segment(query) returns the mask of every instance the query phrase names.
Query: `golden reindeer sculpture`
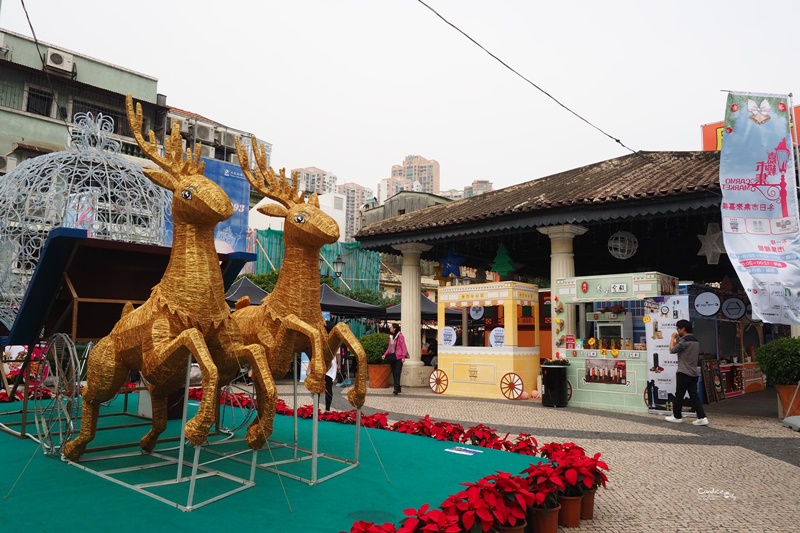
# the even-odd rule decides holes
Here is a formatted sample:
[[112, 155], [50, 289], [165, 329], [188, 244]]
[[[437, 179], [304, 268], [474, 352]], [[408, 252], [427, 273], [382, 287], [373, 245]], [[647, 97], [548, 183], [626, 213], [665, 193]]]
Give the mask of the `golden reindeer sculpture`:
[[241, 167], [250, 184], [260, 193], [280, 204], [269, 204], [257, 208], [262, 214], [284, 218], [284, 258], [280, 274], [273, 291], [264, 298], [260, 306], [249, 306], [249, 300], [237, 302], [237, 309], [233, 315], [246, 342], [256, 342], [264, 346], [273, 376], [284, 376], [291, 367], [296, 351], [310, 348], [311, 354], [308, 376], [305, 381], [306, 388], [312, 393], [321, 394], [325, 387], [324, 376], [340, 346], [344, 344], [355, 354], [358, 362], [355, 386], [348, 394], [349, 403], [358, 409], [364, 404], [366, 390], [366, 354], [361, 344], [345, 323], [337, 323], [329, 334], [326, 330], [320, 303], [319, 254], [322, 246], [336, 241], [340, 235], [337, 223], [320, 209], [317, 194], [312, 194], [306, 203], [302, 192], [298, 193], [297, 179], [291, 185], [283, 168], [278, 176], [266, 163], [266, 154], [253, 137], [252, 143], [256, 165], [257, 179], [251, 170], [247, 153], [237, 138], [236, 149]]
[[88, 360], [87, 385], [83, 392], [83, 416], [79, 436], [64, 446], [64, 456], [77, 461], [95, 436], [99, 406], [118, 391], [131, 370], [139, 370], [147, 382], [152, 401], [152, 427], [139, 443], [144, 451], [151, 452], [166, 427], [168, 395], [184, 386], [190, 354], [201, 368], [204, 393], [197, 414], [186, 423], [185, 432], [187, 439], [196, 447], [205, 441], [216, 418], [220, 384], [228, 383], [239, 373], [240, 360], [251, 364], [258, 398], [258, 418], [248, 427], [246, 440], [251, 449], [261, 448], [272, 432], [277, 391], [267, 364], [264, 349], [258, 344], [246, 346], [225, 300], [224, 284], [214, 243], [214, 225], [229, 218], [233, 211], [230, 199], [218, 185], [203, 176], [204, 164], [200, 162], [200, 145], [196, 147], [194, 155], [188, 150], [184, 159], [178, 125], [173, 123], [171, 137], [166, 140], [166, 157], [159, 155], [153, 131], [149, 132], [150, 141], [146, 143], [141, 132], [143, 117], [140, 103], [134, 111], [132, 97], [127, 95], [127, 114], [135, 139], [146, 155], [164, 170], [144, 170], [151, 181], [173, 192], [172, 212], [174, 229], [171, 255], [166, 271], [146, 302], [136, 309], [128, 301], [119, 320], [108, 336], [101, 339], [91, 351]]

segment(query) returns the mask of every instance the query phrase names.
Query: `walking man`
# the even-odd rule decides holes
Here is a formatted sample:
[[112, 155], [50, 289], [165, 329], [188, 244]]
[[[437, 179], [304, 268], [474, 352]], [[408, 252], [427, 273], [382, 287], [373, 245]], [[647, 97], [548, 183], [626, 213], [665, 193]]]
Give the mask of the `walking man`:
[[678, 320], [676, 324], [677, 333], [673, 333], [671, 345], [671, 352], [677, 354], [678, 360], [678, 367], [676, 375], [676, 385], [675, 400], [673, 404], [673, 415], [665, 417], [666, 421], [674, 423], [682, 423], [682, 407], [685, 395], [688, 390], [690, 403], [694, 407], [697, 418], [692, 425], [704, 426], [709, 424], [697, 391], [699, 375], [697, 369], [699, 358], [699, 341], [692, 333], [692, 324], [687, 320]]

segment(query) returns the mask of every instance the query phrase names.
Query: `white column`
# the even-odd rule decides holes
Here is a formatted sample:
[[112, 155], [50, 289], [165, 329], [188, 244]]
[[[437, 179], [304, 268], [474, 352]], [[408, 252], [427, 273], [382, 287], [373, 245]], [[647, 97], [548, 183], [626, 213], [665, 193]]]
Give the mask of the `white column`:
[[[589, 229], [579, 225], [568, 224], [564, 225], [537, 228], [540, 233], [550, 236], [551, 246], [551, 267], [550, 276], [552, 286], [557, 278], [573, 277], [575, 273], [573, 240], [576, 235], [583, 235]], [[567, 334], [575, 334], [574, 311], [571, 305], [559, 318], [563, 318], [565, 322], [563, 330], [556, 336], [554, 323], [552, 339], [554, 343], [561, 336]], [[555, 301], [551, 306], [555, 309]]]
[[403, 254], [401, 289], [401, 330], [406, 341], [409, 353], [409, 360], [405, 362], [401, 379], [401, 385], [408, 386], [427, 386], [428, 372], [423, 371], [425, 367], [421, 359], [421, 318], [420, 299], [421, 289], [420, 258], [422, 253], [429, 250], [431, 246], [419, 243], [406, 243], [392, 246]]

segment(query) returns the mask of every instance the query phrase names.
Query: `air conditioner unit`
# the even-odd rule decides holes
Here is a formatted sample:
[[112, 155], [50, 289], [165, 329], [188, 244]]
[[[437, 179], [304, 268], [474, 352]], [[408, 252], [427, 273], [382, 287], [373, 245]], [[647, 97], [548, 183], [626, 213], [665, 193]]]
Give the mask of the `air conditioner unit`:
[[16, 167], [17, 163], [16, 159], [5, 156], [0, 156], [0, 172], [4, 172], [7, 173], [12, 171]]
[[229, 162], [235, 164], [235, 165], [239, 165], [239, 159], [237, 154], [233, 153], [234, 154], [229, 154]]
[[201, 157], [211, 158], [211, 159], [215, 158], [215, 148], [211, 146], [203, 145], [201, 147]]
[[235, 140], [237, 136], [236, 134], [231, 132], [224, 131], [220, 133], [220, 144], [225, 147], [231, 149], [235, 148]]
[[174, 115], [168, 115], [168, 120], [169, 132], [170, 134], [174, 121], [178, 122], [179, 129], [181, 134], [189, 134], [189, 125], [188, 120]]
[[200, 123], [194, 123], [194, 135], [197, 141], [201, 141], [205, 143], [213, 143], [215, 140], [215, 128], [209, 125]]
[[46, 53], [45, 66], [53, 70], [72, 74], [73, 70], [73, 58], [72, 54], [65, 53], [53, 48], [49, 48]]

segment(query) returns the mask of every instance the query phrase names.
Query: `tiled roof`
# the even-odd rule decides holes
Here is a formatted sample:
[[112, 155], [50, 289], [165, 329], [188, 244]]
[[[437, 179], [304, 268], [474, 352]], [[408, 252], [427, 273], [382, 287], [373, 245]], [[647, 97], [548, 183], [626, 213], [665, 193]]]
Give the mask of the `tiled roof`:
[[669, 201], [671, 211], [679, 207], [681, 197], [690, 198], [700, 195], [705, 198], [719, 196], [719, 152], [699, 151], [695, 152], [640, 152], [590, 165], [490, 192], [482, 195], [444, 204], [374, 223], [361, 229], [355, 237], [369, 242], [371, 238], [403, 233], [439, 233], [444, 228], [459, 225], [480, 225], [490, 220], [496, 228], [498, 220], [526, 218], [536, 215], [556, 215], [561, 212], [582, 212], [576, 220], [590, 221], [610, 218], [609, 210], [613, 207], [624, 210], [629, 206], [648, 204], [648, 209], [660, 211], [659, 205]]
[[202, 121], [214, 125], [223, 126], [222, 124], [208, 118], [202, 115], [189, 111], [188, 111], [171, 106], [167, 106], [170, 112], [186, 117]]

